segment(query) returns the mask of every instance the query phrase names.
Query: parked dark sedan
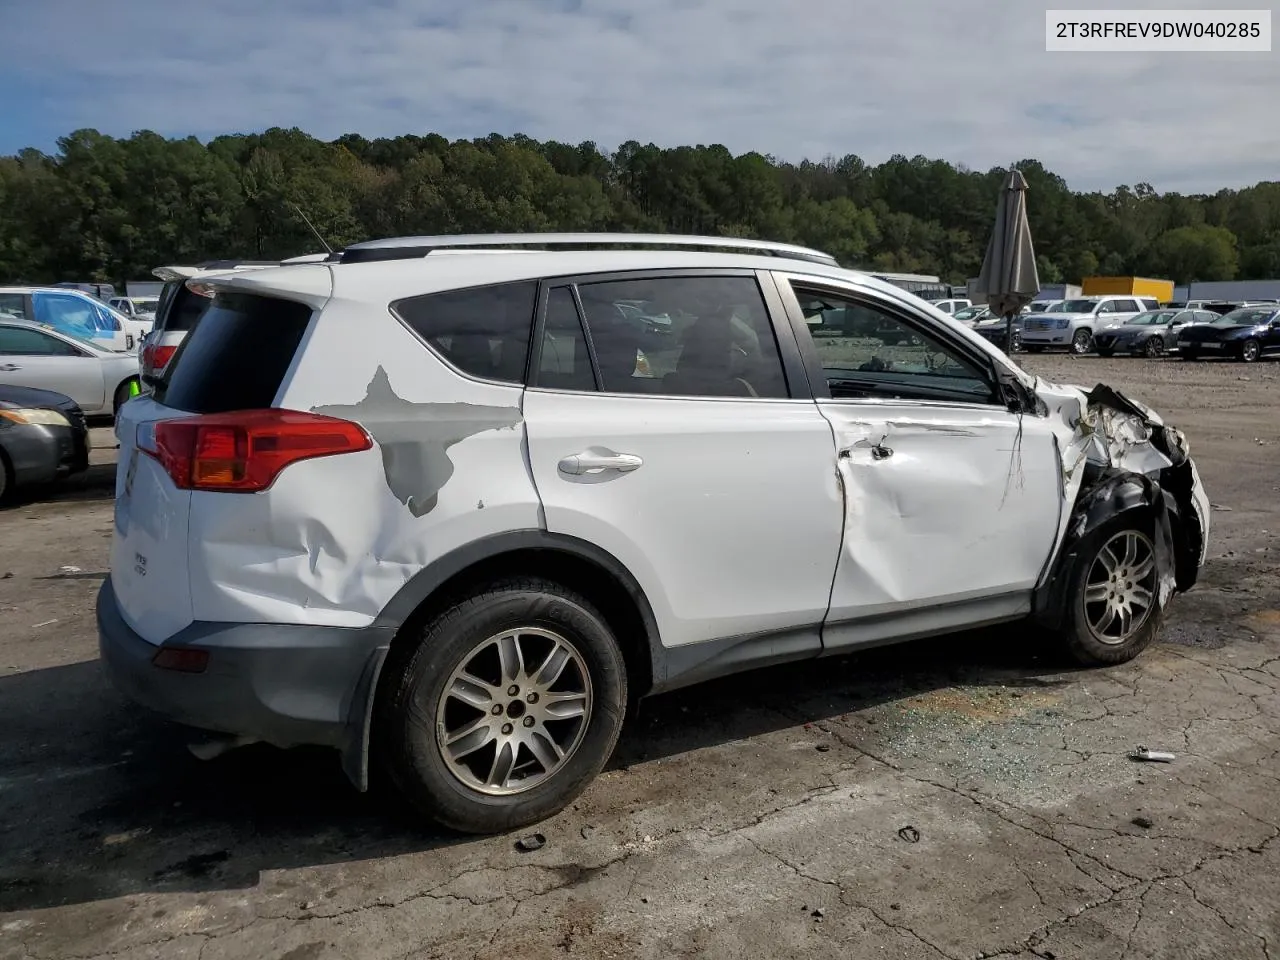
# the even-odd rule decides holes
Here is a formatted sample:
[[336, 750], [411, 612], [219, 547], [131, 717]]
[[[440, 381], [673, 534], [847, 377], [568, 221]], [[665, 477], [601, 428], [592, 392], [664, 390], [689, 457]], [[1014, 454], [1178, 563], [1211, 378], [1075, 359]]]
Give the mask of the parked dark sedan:
[[1101, 330], [1094, 337], [1095, 348], [1103, 358], [1118, 353], [1156, 357], [1178, 349], [1178, 338], [1182, 329], [1188, 325], [1211, 323], [1219, 318], [1218, 314], [1205, 310], [1183, 309], [1165, 309], [1146, 312], [1119, 326]]
[[1254, 362], [1267, 355], [1280, 355], [1280, 306], [1267, 306], [1243, 308], [1217, 318], [1212, 323], [1184, 327], [1179, 335], [1179, 352], [1186, 359], [1195, 359], [1201, 356], [1225, 356], [1248, 362]]
[[50, 482], [61, 477], [84, 471], [88, 466], [88, 428], [82, 411], [71, 398], [55, 392], [32, 388], [0, 385], [0, 502], [21, 486]]

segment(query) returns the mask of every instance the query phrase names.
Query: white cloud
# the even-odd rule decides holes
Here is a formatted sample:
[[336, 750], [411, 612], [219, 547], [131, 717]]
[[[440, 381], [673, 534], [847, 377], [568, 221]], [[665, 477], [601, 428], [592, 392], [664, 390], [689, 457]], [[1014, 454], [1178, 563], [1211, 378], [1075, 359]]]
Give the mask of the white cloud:
[[1081, 190], [1147, 181], [1162, 190], [1213, 190], [1273, 177], [1280, 141], [1268, 104], [1280, 86], [1280, 63], [1270, 54], [1051, 54], [1044, 52], [1044, 8], [1021, 0], [894, 0], [894, 4], [855, 4], [845, 0], [384, 0], [376, 2], [281, 0], [130, 0], [126, 7], [92, 0], [46, 0], [12, 7], [5, 14], [9, 44], [0, 73], [43, 95], [22, 108], [0, 147], [16, 150], [34, 114], [63, 132], [84, 125], [122, 136], [138, 128], [202, 135], [296, 125], [324, 139], [355, 131], [370, 137], [435, 131], [454, 138], [518, 132], [573, 142], [591, 138], [608, 150], [627, 138], [666, 145], [721, 142], [736, 152], [756, 150], [792, 160], [855, 153], [874, 163], [896, 153], [937, 157], [979, 169], [1033, 156]]

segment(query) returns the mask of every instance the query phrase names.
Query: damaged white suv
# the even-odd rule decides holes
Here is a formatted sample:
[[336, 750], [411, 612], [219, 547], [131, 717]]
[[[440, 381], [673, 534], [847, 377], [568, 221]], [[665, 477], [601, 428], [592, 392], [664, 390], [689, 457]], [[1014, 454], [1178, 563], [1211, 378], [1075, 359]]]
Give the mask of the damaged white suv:
[[1153, 640], [1171, 596], [1194, 585], [1205, 554], [1209, 507], [1182, 434], [1112, 389], [1059, 386], [1030, 377], [984, 340], [912, 295], [808, 249], [744, 240], [623, 235], [497, 235], [386, 240], [352, 246], [328, 261], [205, 278], [217, 295], [154, 389], [122, 407], [111, 574], [98, 601], [101, 655], [116, 683], [137, 701], [228, 740], [334, 746], [356, 786], [366, 788], [371, 758], [423, 812], [461, 831], [500, 831], [550, 816], [579, 794], [610, 758], [629, 700], [742, 669], [828, 655], [996, 622], [1032, 618], [1086, 665], [1129, 660]]

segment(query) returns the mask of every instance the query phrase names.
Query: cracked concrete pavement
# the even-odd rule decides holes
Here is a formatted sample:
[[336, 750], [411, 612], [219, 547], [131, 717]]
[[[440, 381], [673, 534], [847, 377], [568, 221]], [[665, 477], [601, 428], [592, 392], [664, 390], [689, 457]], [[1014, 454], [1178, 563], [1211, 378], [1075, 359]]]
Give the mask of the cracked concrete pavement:
[[[648, 701], [629, 723], [611, 767], [571, 810], [533, 829], [548, 838], [541, 850], [520, 853], [512, 837], [460, 838], [421, 824], [386, 797], [355, 795], [326, 752], [246, 748], [204, 764], [187, 754], [183, 733], [129, 706], [104, 683], [96, 664], [91, 602], [108, 562], [112, 450], [96, 450], [92, 473], [0, 514], [0, 960], [181, 960], [378, 958], [711, 957], [1071, 958], [1216, 957], [1280, 960], [1280, 517], [1280, 429], [1276, 415], [1280, 366], [1030, 357], [1026, 365], [1055, 379], [1120, 386], [1186, 429], [1215, 509], [1210, 561], [1196, 590], [1175, 600], [1162, 641], [1128, 666], [1094, 672], [1069, 669], [1037, 633], [1021, 625], [735, 677]], [[1127, 755], [1139, 743], [1178, 754], [1172, 764], [1136, 763]]]

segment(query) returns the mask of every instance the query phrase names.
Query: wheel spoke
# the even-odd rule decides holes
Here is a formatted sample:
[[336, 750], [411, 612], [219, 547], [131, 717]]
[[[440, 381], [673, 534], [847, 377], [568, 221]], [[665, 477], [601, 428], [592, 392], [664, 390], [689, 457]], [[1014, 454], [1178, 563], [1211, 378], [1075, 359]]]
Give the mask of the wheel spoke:
[[1155, 564], [1154, 557], [1149, 555], [1143, 560], [1131, 571], [1131, 575], [1134, 580], [1141, 580], [1148, 576], [1154, 568]]
[[497, 749], [486, 780], [487, 785], [491, 787], [501, 787], [505, 786], [514, 766], [516, 751], [516, 746], [514, 742], [508, 741], [500, 743]]
[[1104, 634], [1113, 622], [1116, 616], [1116, 609], [1113, 605], [1108, 604], [1103, 614], [1095, 626], [1096, 631], [1100, 634]]
[[518, 634], [513, 633], [502, 636], [497, 642], [502, 678], [504, 683], [511, 683], [524, 678], [525, 672], [522, 649], [519, 642]]
[[471, 754], [480, 749], [492, 741], [494, 735], [492, 726], [489, 721], [488, 717], [481, 717], [471, 724], [453, 733], [449, 734], [446, 740], [446, 748], [452, 758], [456, 761]]
[[1126, 637], [1129, 635], [1132, 624], [1132, 610], [1127, 604], [1120, 607], [1118, 611], [1118, 615], [1120, 622], [1120, 637]]
[[1130, 534], [1125, 537], [1125, 551], [1123, 561], [1123, 565], [1128, 569], [1133, 569], [1138, 557], [1139, 542], [1136, 536]]
[[496, 691], [488, 684], [472, 675], [464, 672], [455, 678], [448, 689], [447, 695], [463, 702], [473, 707], [487, 712], [494, 700]]
[[581, 692], [564, 692], [545, 695], [543, 702], [544, 711], [551, 719], [570, 719], [583, 716], [587, 713], [587, 701], [586, 694]]
[[1108, 597], [1110, 588], [1107, 583], [1089, 585], [1086, 589], [1085, 599], [1087, 603], [1093, 603], [1106, 601]]
[[1098, 553], [1098, 559], [1109, 574], [1113, 574], [1118, 566], [1118, 560], [1112, 549], [1112, 545], [1109, 543]]
[[535, 730], [526, 740], [526, 744], [544, 770], [549, 773], [557, 767], [564, 756], [563, 750], [559, 746], [552, 738], [542, 731]]
[[560, 677], [565, 667], [571, 661], [571, 654], [564, 646], [557, 644], [548, 654], [543, 663], [537, 670], [534, 681], [540, 687], [548, 688], [554, 685]]
[[1144, 610], [1151, 608], [1152, 596], [1152, 591], [1144, 587], [1136, 586], [1129, 591], [1130, 604], [1138, 607]]

